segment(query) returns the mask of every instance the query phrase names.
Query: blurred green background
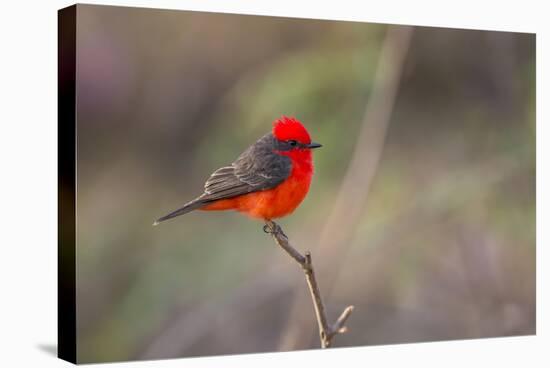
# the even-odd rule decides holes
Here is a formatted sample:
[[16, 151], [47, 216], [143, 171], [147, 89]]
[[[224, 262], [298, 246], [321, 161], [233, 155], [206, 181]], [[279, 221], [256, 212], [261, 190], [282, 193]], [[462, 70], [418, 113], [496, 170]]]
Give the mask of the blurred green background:
[[[232, 212], [195, 212], [152, 228], [151, 222], [201, 193], [204, 181], [213, 170], [234, 160], [242, 150], [271, 129], [271, 122], [283, 114], [300, 118], [323, 148], [315, 152], [316, 171], [309, 196], [293, 215], [279, 221], [297, 249], [311, 250], [330, 321], [348, 304], [356, 305], [346, 334], [335, 337], [335, 347], [535, 334], [535, 36], [531, 34], [414, 27], [403, 63], [378, 65], [389, 29], [388, 25], [115, 7], [78, 5], [77, 22], [77, 242], [77, 302], [78, 360], [84, 362], [276, 351], [319, 347], [317, 328], [302, 271], [262, 230], [262, 224]], [[360, 156], [375, 176], [355, 188], [359, 210], [332, 242], [322, 233], [337, 206], [361, 130], [366, 126], [378, 140], [380, 160], [374, 163]], [[400, 75], [390, 119], [383, 124], [365, 119], [365, 109], [377, 91], [376, 74], [391, 73], [392, 66]], [[301, 314], [291, 313], [299, 298], [307, 300]], [[367, 108], [376, 112], [378, 103]]]

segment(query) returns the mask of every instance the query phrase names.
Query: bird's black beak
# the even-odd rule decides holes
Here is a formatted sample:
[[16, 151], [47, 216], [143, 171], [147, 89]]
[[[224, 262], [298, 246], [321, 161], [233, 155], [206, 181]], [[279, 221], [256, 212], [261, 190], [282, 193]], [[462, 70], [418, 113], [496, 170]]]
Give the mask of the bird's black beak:
[[305, 146], [308, 147], [306, 148], [313, 149], [322, 147], [322, 145], [318, 143], [314, 142], [311, 143]]

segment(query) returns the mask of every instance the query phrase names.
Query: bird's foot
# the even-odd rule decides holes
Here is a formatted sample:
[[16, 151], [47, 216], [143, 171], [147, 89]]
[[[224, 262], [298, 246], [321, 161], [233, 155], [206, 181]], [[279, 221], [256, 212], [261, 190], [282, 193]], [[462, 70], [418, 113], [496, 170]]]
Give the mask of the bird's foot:
[[278, 224], [273, 221], [269, 220], [270, 221], [266, 221], [266, 223], [263, 227], [263, 231], [268, 234], [274, 235], [282, 233], [282, 229], [281, 228]]

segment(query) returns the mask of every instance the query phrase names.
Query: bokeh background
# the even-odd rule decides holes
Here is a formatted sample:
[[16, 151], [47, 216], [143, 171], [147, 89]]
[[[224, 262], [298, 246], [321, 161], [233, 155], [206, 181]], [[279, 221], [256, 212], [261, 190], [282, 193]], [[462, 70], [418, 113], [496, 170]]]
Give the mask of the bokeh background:
[[315, 348], [319, 346], [316, 322], [302, 271], [262, 230], [262, 224], [231, 212], [192, 213], [152, 228], [152, 222], [202, 192], [203, 182], [213, 170], [232, 161], [240, 152], [271, 128], [271, 122], [283, 114], [300, 118], [323, 148], [315, 152], [316, 171], [310, 193], [300, 209], [280, 223], [298, 250], [310, 250], [330, 320], [334, 320], [346, 305], [355, 305], [346, 334], [335, 337], [336, 347], [535, 334], [535, 35], [527, 34], [176, 11], [79, 5], [77, 12], [77, 304], [78, 360], [84, 362], [243, 353]]

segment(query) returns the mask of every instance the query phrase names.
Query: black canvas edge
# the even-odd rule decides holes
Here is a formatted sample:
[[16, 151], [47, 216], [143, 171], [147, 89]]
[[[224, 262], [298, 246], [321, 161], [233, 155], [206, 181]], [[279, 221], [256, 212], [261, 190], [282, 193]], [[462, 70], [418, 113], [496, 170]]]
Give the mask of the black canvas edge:
[[76, 148], [76, 14], [76, 4], [58, 11], [58, 357], [62, 359], [76, 364], [77, 359], [76, 338]]

